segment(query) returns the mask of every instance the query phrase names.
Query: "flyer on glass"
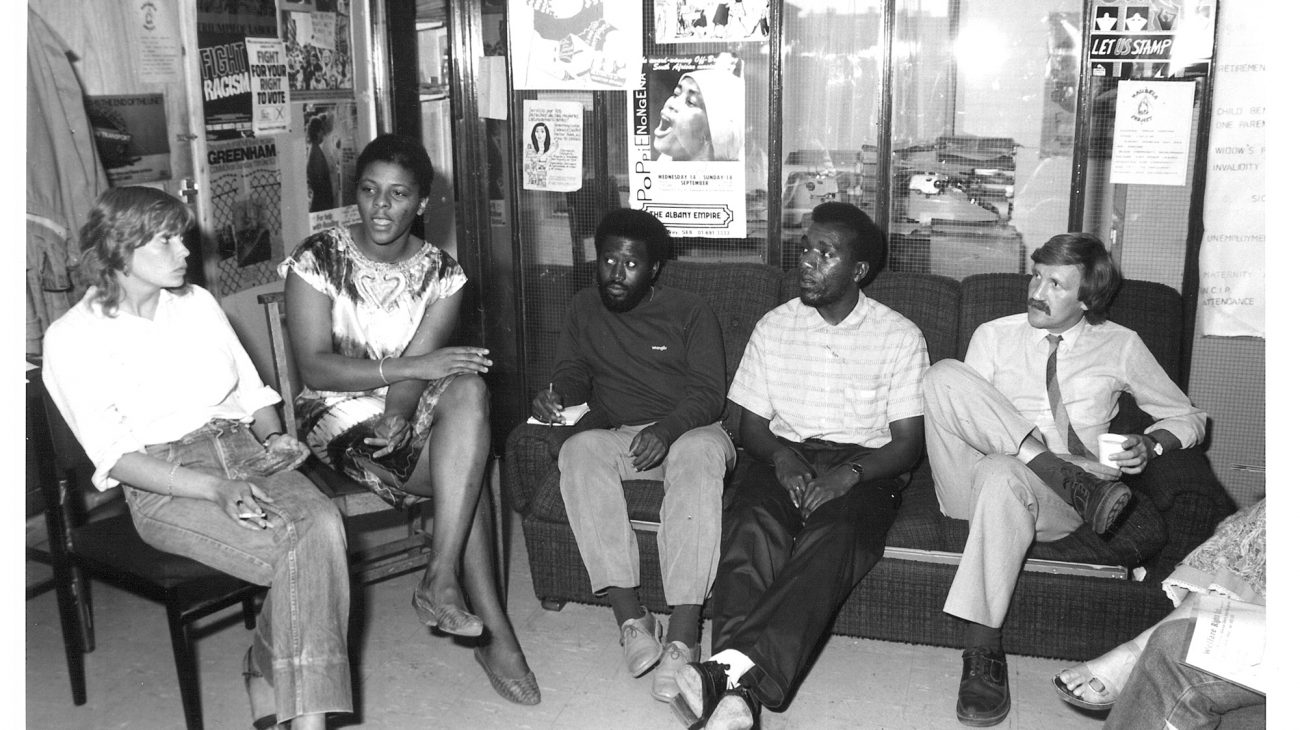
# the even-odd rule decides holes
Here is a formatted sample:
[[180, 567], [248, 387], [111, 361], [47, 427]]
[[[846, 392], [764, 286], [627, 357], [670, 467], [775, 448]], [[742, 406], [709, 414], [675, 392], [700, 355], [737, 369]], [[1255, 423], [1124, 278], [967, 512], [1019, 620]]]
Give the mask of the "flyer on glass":
[[659, 44], [694, 43], [717, 41], [765, 41], [769, 34], [770, 3], [762, 0], [654, 0], [655, 42]]
[[726, 53], [644, 58], [641, 86], [628, 95], [629, 143], [629, 207], [648, 211], [662, 220], [675, 237], [738, 238], [746, 235], [744, 147], [745, 98], [742, 62]]
[[524, 138], [522, 148], [524, 189], [560, 192], [570, 192], [580, 189], [582, 181], [582, 169], [583, 106], [581, 102], [554, 102], [535, 100], [524, 100]]

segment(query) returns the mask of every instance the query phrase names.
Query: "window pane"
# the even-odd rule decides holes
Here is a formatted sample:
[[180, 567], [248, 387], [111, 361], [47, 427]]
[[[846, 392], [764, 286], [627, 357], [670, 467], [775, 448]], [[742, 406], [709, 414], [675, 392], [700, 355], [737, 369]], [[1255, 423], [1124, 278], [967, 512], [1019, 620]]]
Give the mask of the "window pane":
[[1076, 93], [1080, 59], [1080, 8], [1076, 1], [1040, 0], [1024, 12], [1007, 13], [1007, 3], [983, 0], [950, 3], [943, 0], [900, 0], [896, 9], [894, 48], [890, 225], [892, 266], [898, 270], [925, 271], [961, 278], [974, 273], [1025, 270], [1028, 252], [1067, 226]]

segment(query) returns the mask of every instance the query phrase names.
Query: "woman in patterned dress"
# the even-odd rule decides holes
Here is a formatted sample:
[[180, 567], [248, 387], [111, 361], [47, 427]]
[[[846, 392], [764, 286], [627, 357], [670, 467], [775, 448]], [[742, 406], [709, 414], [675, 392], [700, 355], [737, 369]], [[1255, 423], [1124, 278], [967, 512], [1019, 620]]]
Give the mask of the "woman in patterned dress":
[[424, 213], [434, 176], [430, 159], [417, 140], [383, 134], [364, 148], [357, 161], [356, 198], [361, 221], [348, 227], [340, 226], [309, 236], [279, 268], [285, 278], [289, 338], [305, 388], [296, 400], [303, 414], [299, 427], [304, 440], [319, 458], [362, 483], [397, 508], [420, 496], [431, 499], [434, 511], [433, 551], [411, 603], [423, 622], [453, 635], [485, 637], [473, 651], [499, 694], [516, 703], [536, 704], [541, 694], [498, 595], [490, 535], [490, 510], [482, 485], [489, 444], [488, 391], [480, 376], [493, 365], [485, 348], [448, 345], [457, 324], [466, 276], [453, 257], [411, 233], [413, 222]]

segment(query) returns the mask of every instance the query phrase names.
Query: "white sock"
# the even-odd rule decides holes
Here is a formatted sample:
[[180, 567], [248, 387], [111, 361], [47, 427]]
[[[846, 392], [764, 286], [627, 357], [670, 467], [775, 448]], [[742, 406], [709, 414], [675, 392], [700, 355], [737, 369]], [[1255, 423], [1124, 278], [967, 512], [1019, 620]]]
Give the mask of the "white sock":
[[754, 666], [754, 662], [748, 657], [737, 650], [726, 649], [710, 657], [708, 661], [714, 661], [728, 666], [727, 672], [727, 689], [733, 689], [738, 686], [739, 678]]

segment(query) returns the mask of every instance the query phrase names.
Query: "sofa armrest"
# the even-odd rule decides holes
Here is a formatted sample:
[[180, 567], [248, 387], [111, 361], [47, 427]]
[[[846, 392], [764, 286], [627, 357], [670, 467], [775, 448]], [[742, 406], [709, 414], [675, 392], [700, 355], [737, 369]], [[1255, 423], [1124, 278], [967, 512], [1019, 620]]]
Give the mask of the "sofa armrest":
[[521, 513], [526, 512], [534, 497], [537, 488], [552, 471], [558, 471], [558, 454], [563, 442], [577, 431], [576, 427], [546, 426], [525, 423], [517, 426], [508, 436], [503, 456], [501, 473], [502, 489], [513, 509]]
[[1149, 496], [1163, 516], [1167, 529], [1168, 541], [1157, 557], [1146, 564], [1152, 578], [1160, 581], [1171, 572], [1176, 563], [1212, 534], [1217, 524], [1233, 512], [1231, 499], [1215, 475], [1203, 451], [1198, 447], [1173, 451], [1151, 461], [1141, 474], [1125, 477], [1125, 483]]

